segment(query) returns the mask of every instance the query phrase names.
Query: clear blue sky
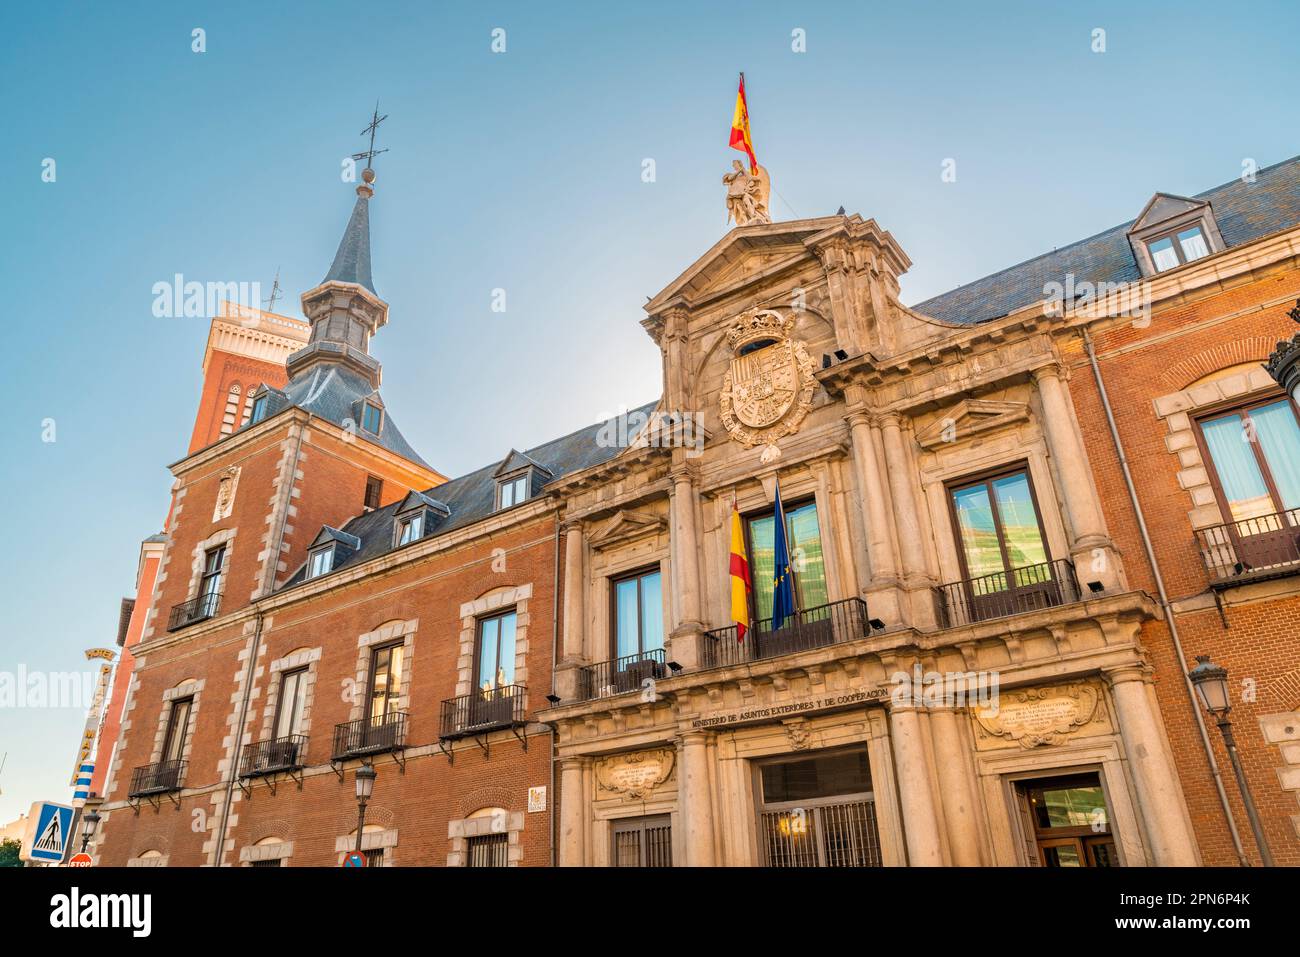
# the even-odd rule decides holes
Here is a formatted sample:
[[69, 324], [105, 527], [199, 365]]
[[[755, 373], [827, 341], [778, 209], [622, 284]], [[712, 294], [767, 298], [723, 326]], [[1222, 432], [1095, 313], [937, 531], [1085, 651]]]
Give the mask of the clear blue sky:
[[[726, 148], [737, 70], [746, 71], [756, 150], [773, 178], [776, 219], [857, 211], [890, 229], [916, 265], [903, 281], [909, 304], [1133, 217], [1155, 189], [1191, 194], [1237, 177], [1245, 157], [1265, 166], [1296, 153], [1295, 3], [1259, 3], [1239, 11], [1217, 3], [656, 3], [416, 3], [28, 4], [10, 8], [0, 43], [4, 141], [0, 154], [0, 249], [6, 305], [0, 426], [7, 531], [0, 566], [6, 596], [0, 671], [84, 668], [83, 648], [113, 643], [119, 598], [132, 593], [139, 540], [159, 529], [169, 500], [167, 464], [184, 454], [195, 411], [206, 320], [153, 318], [151, 287], [178, 272], [193, 280], [270, 282], [278, 267], [295, 315], [299, 294], [325, 275], [354, 197], [338, 172], [377, 98], [385, 113], [372, 222], [375, 285], [392, 310], [372, 349], [384, 364], [384, 396], [411, 442], [437, 467], [454, 476], [659, 394], [658, 352], [638, 324], [642, 304], [723, 235], [722, 174], [739, 154]], [[0, 709], [0, 824], [38, 798], [64, 800], [83, 714], [74, 709]], [[492, 28], [506, 29], [507, 53], [490, 52]], [[191, 53], [192, 28], [206, 29], [207, 53]], [[57, 160], [57, 182], [41, 182], [43, 158]], [[957, 182], [941, 183], [941, 162], [956, 159]], [[495, 287], [507, 290], [507, 312], [490, 311]], [[806, 30], [807, 53], [791, 52], [793, 29]], [[641, 182], [642, 159], [655, 159], [657, 182]], [[1092, 53], [1092, 30], [1106, 29], [1106, 53]], [[41, 442], [44, 419], [55, 419], [57, 441]]]

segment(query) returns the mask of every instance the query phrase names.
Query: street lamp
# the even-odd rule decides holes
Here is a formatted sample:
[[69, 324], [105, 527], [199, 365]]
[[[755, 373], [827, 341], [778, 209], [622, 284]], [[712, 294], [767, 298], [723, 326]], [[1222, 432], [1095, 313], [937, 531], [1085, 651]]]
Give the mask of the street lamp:
[[[1300, 402], [1300, 332], [1291, 339], [1278, 341], [1274, 352], [1270, 355], [1265, 367], [1272, 377], [1296, 400]], [[1300, 324], [1300, 299], [1297, 299], [1296, 306], [1287, 313], [1293, 321]]]
[[358, 805], [358, 817], [356, 845], [355, 849], [359, 854], [362, 850], [362, 843], [366, 806], [371, 797], [377, 773], [371, 764], [363, 764], [356, 770], [356, 794]]
[[1213, 663], [1209, 655], [1196, 656], [1197, 666], [1189, 672], [1188, 676], [1202, 703], [1221, 731], [1258, 849], [1265, 867], [1274, 867], [1273, 861], [1239, 757], [1228, 717], [1231, 707], [1227, 670]]
[[86, 853], [88, 845], [96, 830], [101, 818], [97, 811], [93, 810], [83, 816], [82, 823], [82, 834], [81, 853]]

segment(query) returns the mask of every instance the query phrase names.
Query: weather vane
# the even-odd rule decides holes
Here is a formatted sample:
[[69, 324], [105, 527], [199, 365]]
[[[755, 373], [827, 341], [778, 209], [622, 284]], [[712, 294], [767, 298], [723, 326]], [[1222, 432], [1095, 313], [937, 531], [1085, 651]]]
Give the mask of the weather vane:
[[378, 100], [371, 121], [359, 134], [364, 137], [368, 134], [369, 138], [369, 149], [352, 155], [353, 161], [366, 160], [366, 169], [371, 169], [373, 157], [387, 151], [387, 148], [378, 150], [374, 149], [375, 135], [379, 124], [388, 118], [386, 114], [381, 117], [378, 113]]

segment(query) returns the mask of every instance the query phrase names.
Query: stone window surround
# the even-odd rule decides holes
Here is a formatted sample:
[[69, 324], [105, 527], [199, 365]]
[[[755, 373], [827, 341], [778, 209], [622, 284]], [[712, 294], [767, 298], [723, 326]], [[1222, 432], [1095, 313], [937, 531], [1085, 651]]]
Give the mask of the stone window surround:
[[180, 684], [163, 692], [161, 708], [150, 763], [155, 764], [161, 761], [168, 726], [173, 704], [177, 700], [189, 697], [193, 699], [184, 735], [181, 760], [188, 761], [200, 706], [201, 693], [205, 684], [205, 679], [192, 680], [188, 679]]
[[527, 664], [529, 615], [528, 609], [533, 587], [531, 582], [515, 586], [503, 586], [490, 591], [471, 602], [463, 603], [460, 608], [461, 627], [456, 692], [457, 697], [471, 694], [475, 687], [474, 671], [479, 620], [507, 610], [513, 606], [517, 616], [515, 642], [515, 684], [526, 687], [528, 683]]
[[187, 601], [197, 597], [206, 553], [217, 546], [225, 545], [222, 562], [220, 591], [224, 593], [228, 578], [234, 541], [236, 536], [236, 529], [223, 529], [215, 532], [210, 536], [197, 543], [192, 553], [191, 573], [187, 590]]
[[1211, 464], [1204, 461], [1197, 438], [1197, 426], [1192, 420], [1202, 412], [1237, 401], [1244, 403], [1263, 397], [1270, 391], [1276, 391], [1278, 386], [1262, 366], [1216, 379], [1200, 380], [1184, 389], [1158, 397], [1153, 402], [1156, 417], [1166, 422], [1168, 433], [1165, 437], [1166, 450], [1178, 458], [1177, 482], [1190, 498], [1189, 522], [1194, 531], [1222, 524], [1224, 519], [1210, 474]]
[[[366, 825], [362, 832], [361, 851], [384, 849], [382, 866], [387, 867], [394, 866], [395, 850], [398, 845], [399, 831], [395, 828], [386, 829], [373, 825]], [[356, 849], [355, 828], [351, 833], [336, 836], [335, 850], [340, 865], [348, 854]]]
[[154, 857], [135, 857], [129, 858], [126, 864], [127, 867], [168, 867], [169, 855], [161, 855]]
[[[656, 543], [651, 551], [626, 549], [621, 553], [608, 554], [593, 552], [591, 556], [591, 579], [589, 583], [590, 602], [586, 632], [589, 644], [586, 653], [589, 661], [600, 662], [614, 659], [614, 637], [612, 633], [612, 611], [614, 599], [613, 581], [635, 571], [648, 571], [657, 566], [661, 577], [661, 594], [665, 639], [669, 637], [677, 615], [673, 608], [673, 594], [669, 546]], [[662, 532], [662, 537], [667, 539], [667, 532]]]
[[287, 861], [293, 856], [294, 842], [281, 840], [272, 843], [264, 844], [257, 844], [246, 846], [241, 849], [239, 859], [242, 866], [249, 866], [254, 862], [272, 860]]
[[268, 684], [266, 702], [264, 706], [260, 740], [269, 740], [274, 732], [274, 726], [280, 691], [282, 685], [281, 674], [306, 667], [306, 688], [300, 734], [309, 735], [311, 723], [311, 711], [313, 707], [318, 665], [322, 655], [322, 648], [318, 647], [298, 651], [272, 661], [269, 666], [271, 678]]
[[404, 648], [403, 667], [397, 710], [409, 711], [412, 669], [414, 654], [414, 640], [418, 629], [419, 619], [404, 620], [395, 619], [359, 636], [357, 642], [358, 652], [355, 683], [353, 689], [350, 720], [357, 720], [365, 716], [366, 692], [369, 682], [373, 648], [380, 645], [401, 642]]
[[468, 857], [469, 838], [500, 833], [507, 833], [507, 867], [518, 867], [524, 856], [521, 838], [526, 816], [521, 810], [504, 814], [505, 820], [498, 822], [498, 815], [480, 816], [448, 821], [448, 833], [450, 848], [446, 860], [447, 867], [468, 867]]

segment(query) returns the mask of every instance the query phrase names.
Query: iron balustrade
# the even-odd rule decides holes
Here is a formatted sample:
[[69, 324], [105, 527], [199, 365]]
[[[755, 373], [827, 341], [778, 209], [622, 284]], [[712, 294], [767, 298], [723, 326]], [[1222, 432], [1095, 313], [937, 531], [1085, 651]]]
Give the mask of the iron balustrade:
[[382, 715], [363, 718], [335, 725], [332, 755], [334, 761], [369, 754], [397, 751], [405, 747], [408, 715], [404, 712], [394, 711]]
[[307, 737], [303, 735], [288, 735], [282, 737], [244, 745], [241, 762], [240, 777], [250, 777], [301, 768], [305, 762]]
[[1073, 564], [1070, 560], [1060, 559], [941, 585], [936, 589], [941, 621], [944, 627], [953, 627], [986, 620], [1010, 616], [1076, 602], [1081, 596]]
[[640, 690], [646, 680], [662, 680], [667, 674], [664, 649], [655, 649], [622, 657], [584, 667], [579, 674], [579, 701], [612, 696]]
[[869, 622], [866, 601], [855, 597], [799, 611], [776, 629], [772, 628], [773, 619], [769, 617], [754, 622], [740, 641], [736, 625], [705, 632], [702, 654], [702, 668], [722, 667], [790, 654], [864, 637], [869, 634]]
[[445, 739], [474, 734], [493, 729], [511, 727], [525, 723], [525, 700], [526, 688], [521, 685], [509, 685], [479, 690], [441, 702], [440, 737]]
[[133, 798], [170, 792], [181, 789], [187, 762], [183, 760], [158, 762], [134, 768], [128, 795]]
[[1230, 582], [1235, 579], [1268, 577], [1300, 572], [1300, 508], [1234, 521], [1199, 530], [1195, 534], [1206, 567], [1216, 583]]
[[175, 631], [190, 625], [206, 620], [215, 616], [219, 607], [221, 596], [219, 591], [199, 595], [193, 599], [174, 606], [169, 614], [168, 631]]

